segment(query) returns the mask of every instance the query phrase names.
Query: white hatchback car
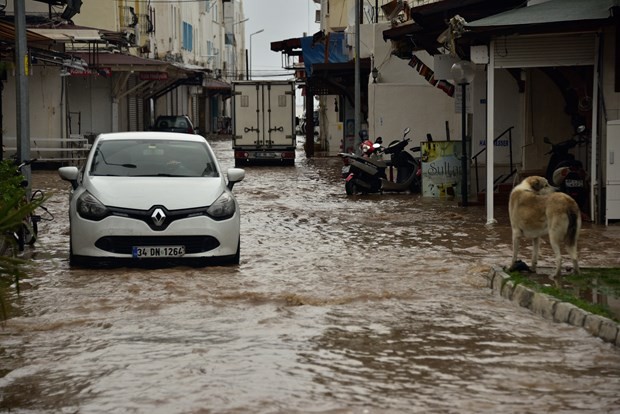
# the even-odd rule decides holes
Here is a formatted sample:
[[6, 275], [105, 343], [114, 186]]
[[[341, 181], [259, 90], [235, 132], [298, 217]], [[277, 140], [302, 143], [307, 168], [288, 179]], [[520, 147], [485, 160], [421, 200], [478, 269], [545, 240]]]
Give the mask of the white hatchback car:
[[70, 222], [70, 263], [82, 265], [91, 264], [98, 265], [110, 262], [122, 262], [139, 265], [175, 262], [238, 264], [240, 256], [240, 214], [238, 204], [231, 191], [234, 184], [244, 179], [245, 171], [237, 168], [227, 169], [228, 184], [210, 146], [204, 138], [196, 135], [162, 132], [124, 132], [99, 135], [91, 148], [83, 170], [72, 166], [59, 168], [59, 176], [72, 184], [69, 210]]

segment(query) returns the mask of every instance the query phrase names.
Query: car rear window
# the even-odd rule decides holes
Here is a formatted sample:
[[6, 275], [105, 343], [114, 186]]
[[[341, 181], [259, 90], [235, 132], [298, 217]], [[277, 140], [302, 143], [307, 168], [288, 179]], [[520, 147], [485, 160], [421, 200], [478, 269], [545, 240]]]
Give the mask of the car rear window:
[[126, 176], [137, 177], [141, 176], [206, 177], [219, 177], [215, 162], [206, 144], [199, 142], [176, 140], [104, 140], [97, 145], [89, 171], [91, 175], [100, 176]]
[[156, 122], [155, 129], [162, 130], [178, 130], [183, 132], [187, 132], [192, 130], [192, 126], [188, 119], [184, 117], [159, 117]]

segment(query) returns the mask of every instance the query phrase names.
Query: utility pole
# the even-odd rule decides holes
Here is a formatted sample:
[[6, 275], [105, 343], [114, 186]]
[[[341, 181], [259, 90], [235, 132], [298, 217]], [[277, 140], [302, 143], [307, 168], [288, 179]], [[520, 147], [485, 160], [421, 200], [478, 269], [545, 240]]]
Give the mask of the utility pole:
[[355, 90], [354, 96], [355, 134], [354, 142], [356, 143], [360, 136], [361, 124], [361, 93], [360, 70], [360, 9], [361, 5], [360, 0], [355, 0], [355, 50], [354, 57], [355, 61], [354, 74], [355, 82], [354, 86]]
[[[29, 106], [28, 95], [29, 97], [27, 74], [28, 76], [29, 65], [27, 51], [26, 24], [25, 13], [25, 2], [22, 0], [14, 0], [15, 21], [16, 31], [16, 83], [17, 117], [16, 121], [17, 131], [17, 155], [19, 163], [30, 158]], [[30, 167], [26, 165], [22, 172], [30, 186], [31, 179]]]

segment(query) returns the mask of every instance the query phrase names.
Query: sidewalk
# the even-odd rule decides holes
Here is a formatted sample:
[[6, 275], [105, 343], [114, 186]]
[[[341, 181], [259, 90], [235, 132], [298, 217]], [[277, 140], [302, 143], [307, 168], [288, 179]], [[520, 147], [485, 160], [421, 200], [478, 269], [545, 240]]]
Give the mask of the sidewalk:
[[572, 304], [564, 302], [546, 294], [537, 292], [523, 285], [516, 285], [510, 280], [510, 276], [499, 267], [495, 267], [486, 275], [487, 287], [491, 288], [495, 294], [526, 308], [548, 320], [564, 323], [583, 328], [591, 334], [620, 348], [620, 325], [612, 320], [601, 316], [590, 313]]

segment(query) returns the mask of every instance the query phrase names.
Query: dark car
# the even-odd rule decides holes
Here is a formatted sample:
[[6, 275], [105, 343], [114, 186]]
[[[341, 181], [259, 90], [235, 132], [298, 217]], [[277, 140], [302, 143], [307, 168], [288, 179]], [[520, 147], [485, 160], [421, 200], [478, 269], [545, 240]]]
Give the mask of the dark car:
[[188, 116], [182, 115], [171, 115], [167, 116], [161, 116], [157, 117], [155, 123], [151, 129], [155, 131], [174, 132], [194, 134], [197, 133], [194, 128]]

